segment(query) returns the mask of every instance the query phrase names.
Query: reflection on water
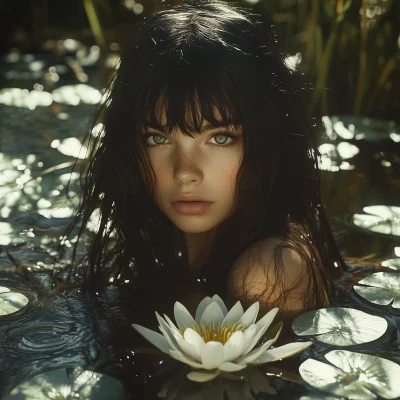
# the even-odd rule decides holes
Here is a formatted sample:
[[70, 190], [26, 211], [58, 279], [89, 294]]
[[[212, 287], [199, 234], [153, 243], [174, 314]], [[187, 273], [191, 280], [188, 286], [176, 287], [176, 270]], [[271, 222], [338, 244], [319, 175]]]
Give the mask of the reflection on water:
[[[79, 42], [60, 43], [62, 51], [72, 57], [72, 61], [53, 63], [43, 55], [8, 55], [2, 72], [4, 89], [0, 93], [0, 395], [3, 399], [14, 388], [9, 398], [22, 399], [35, 392], [36, 399], [109, 398], [221, 399], [272, 398], [277, 392], [277, 398], [330, 398], [303, 381], [299, 373], [299, 365], [308, 358], [326, 362], [325, 355], [344, 345], [292, 334], [291, 341], [312, 340], [314, 345], [297, 356], [261, 368], [247, 371], [241, 376], [232, 375], [231, 379], [203, 385], [185, 380], [185, 367], [166, 356], [161, 355], [132, 329], [131, 324], [140, 320], [141, 304], [151, 294], [139, 294], [135, 299], [130, 292], [109, 287], [106, 308], [103, 299], [89, 299], [81, 294], [67, 268], [75, 236], [64, 242], [65, 254], [58, 260], [56, 250], [57, 241], [74, 214], [79, 192], [78, 175], [70, 173], [75, 159], [84, 160], [86, 151], [80, 145], [102, 91], [98, 84], [98, 75], [88, 67], [98, 60], [98, 48], [85, 49]], [[336, 284], [335, 305], [359, 310], [388, 325], [377, 337], [347, 346], [345, 350], [381, 357], [400, 364], [400, 316], [399, 303], [400, 238], [399, 203], [400, 183], [400, 131], [396, 123], [343, 116], [323, 117], [327, 132], [320, 147], [324, 182], [323, 195], [336, 237], [350, 268]], [[343, 317], [335, 337], [343, 337], [350, 320]], [[360, 325], [365, 337], [374, 332], [365, 319]], [[92, 136], [103, 135], [100, 124], [93, 129]], [[78, 250], [78, 256], [86, 253], [83, 244]], [[91, 229], [95, 229], [98, 222], [93, 218]], [[339, 321], [337, 314], [330, 326]], [[389, 275], [371, 275], [382, 271]]]

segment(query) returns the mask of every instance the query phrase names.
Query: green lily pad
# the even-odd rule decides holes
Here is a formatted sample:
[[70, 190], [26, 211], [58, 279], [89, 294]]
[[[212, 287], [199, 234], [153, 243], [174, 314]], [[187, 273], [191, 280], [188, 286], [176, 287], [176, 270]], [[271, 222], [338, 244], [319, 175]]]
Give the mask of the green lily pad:
[[299, 372], [303, 379], [310, 385], [321, 390], [340, 396], [344, 396], [351, 399], [376, 399], [377, 395], [389, 399], [393, 399], [400, 396], [400, 366], [394, 362], [383, 358], [370, 355], [342, 350], [332, 350], [324, 356], [332, 365], [309, 358], [302, 363], [299, 368]]
[[395, 272], [377, 272], [359, 281], [358, 284], [367, 285], [370, 287], [360, 286], [356, 285], [353, 287], [357, 294], [369, 301], [375, 304], [382, 305], [391, 305], [393, 308], [400, 309], [400, 275]]
[[324, 343], [339, 346], [345, 346], [356, 345], [373, 341], [379, 338], [386, 332], [388, 324], [384, 318], [371, 315], [356, 309], [337, 307], [333, 307], [310, 311], [297, 317], [292, 324], [292, 329], [296, 335], [302, 336], [309, 335], [318, 335], [314, 338]]
[[21, 293], [13, 292], [8, 288], [0, 285], [0, 315], [6, 315], [14, 313], [20, 310], [27, 305], [29, 301], [27, 297]]
[[353, 217], [353, 223], [357, 226], [363, 229], [378, 233], [396, 236], [400, 236], [400, 207], [379, 205], [364, 207], [363, 211], [368, 214], [355, 214]]
[[299, 400], [345, 400], [345, 398], [341, 397], [337, 397], [322, 395], [311, 395], [307, 396], [301, 396]]
[[53, 370], [33, 377], [15, 387], [4, 400], [48, 400], [53, 399], [62, 400], [85, 399], [107, 400], [110, 399], [125, 399], [122, 386], [120, 382], [114, 378], [95, 372], [76, 368], [72, 374], [68, 375], [65, 369]]
[[400, 258], [394, 258], [396, 259], [391, 259], [383, 261], [381, 264], [383, 266], [389, 268], [393, 270], [400, 270]]

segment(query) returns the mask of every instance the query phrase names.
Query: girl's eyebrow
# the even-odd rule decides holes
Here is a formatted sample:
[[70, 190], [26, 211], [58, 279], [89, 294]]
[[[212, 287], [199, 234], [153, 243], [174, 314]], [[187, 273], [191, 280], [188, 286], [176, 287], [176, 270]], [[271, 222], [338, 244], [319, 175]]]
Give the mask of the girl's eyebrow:
[[[227, 124], [224, 122], [219, 122], [215, 125], [216, 124], [207, 123], [201, 127], [200, 133], [220, 128], [228, 128], [236, 130], [239, 130], [241, 125], [239, 124]], [[152, 128], [160, 131], [164, 131], [164, 127], [157, 123], [155, 123], [148, 121], [144, 121], [144, 126], [147, 130], [147, 128]]]

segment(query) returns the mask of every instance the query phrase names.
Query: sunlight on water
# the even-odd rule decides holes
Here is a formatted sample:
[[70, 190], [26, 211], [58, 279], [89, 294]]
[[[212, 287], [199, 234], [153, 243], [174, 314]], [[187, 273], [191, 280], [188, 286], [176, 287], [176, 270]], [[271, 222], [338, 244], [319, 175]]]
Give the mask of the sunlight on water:
[[[79, 197], [80, 163], [86, 159], [88, 150], [81, 142], [86, 132], [100, 141], [106, 134], [102, 122], [90, 129], [90, 119], [98, 103], [104, 103], [109, 93], [101, 88], [83, 83], [97, 81], [89, 70], [79, 70], [78, 66], [94, 65], [99, 59], [99, 46], [86, 46], [74, 39], [68, 38], [45, 45], [71, 58], [67, 62], [56, 64], [32, 54], [9, 53], [4, 59], [13, 66], [3, 77], [19, 80], [21, 88], [14, 82], [0, 90], [0, 145], [0, 311], [3, 315], [0, 326], [3, 381], [0, 385], [0, 397], [11, 389], [10, 399], [61, 399], [84, 398], [84, 385], [108, 398], [120, 398], [120, 383], [115, 379], [99, 386], [106, 377], [100, 371], [126, 379], [119, 371], [127, 371], [129, 388], [146, 386], [161, 398], [171, 398], [171, 393], [179, 393], [184, 398], [194, 394], [209, 396], [209, 387], [196, 385], [182, 379], [189, 371], [178, 368], [170, 357], [161, 358], [145, 348], [131, 349], [133, 332], [129, 325], [138, 315], [137, 299], [121, 302], [116, 297], [112, 312], [122, 320], [126, 315], [127, 325], [115, 326], [112, 334], [97, 307], [73, 285], [81, 276], [82, 271], [71, 269], [72, 246], [77, 240], [77, 230], [61, 241], [66, 227], [76, 215]], [[243, 400], [255, 390], [287, 398], [330, 398], [329, 393], [336, 396], [381, 394], [391, 398], [399, 393], [398, 380], [398, 355], [397, 336], [400, 328], [398, 323], [400, 254], [399, 168], [398, 149], [400, 130], [397, 123], [352, 116], [325, 116], [321, 119], [325, 127], [319, 159], [325, 184], [324, 194], [335, 233], [351, 268], [335, 285], [335, 298], [331, 307], [302, 314], [292, 328], [292, 339], [298, 341], [312, 340], [314, 344], [291, 363], [277, 362], [265, 369], [245, 370], [241, 376], [232, 374], [236, 380], [215, 380], [214, 391], [222, 396], [227, 392], [231, 399]], [[98, 230], [101, 217], [98, 208], [92, 215], [77, 252], [80, 257], [86, 256], [90, 235]], [[119, 282], [129, 287], [134, 280], [120, 273], [109, 279], [111, 295]], [[294, 72], [303, 56], [299, 53], [284, 60]], [[115, 53], [103, 66], [117, 69], [119, 57]], [[168, 378], [156, 378], [163, 368], [169, 373]], [[59, 258], [56, 247], [59, 243], [64, 252]], [[339, 350], [334, 346], [350, 346], [349, 351]], [[112, 335], [117, 336], [116, 344], [110, 345]], [[66, 78], [73, 68], [78, 72]]]
[[51, 143], [51, 147], [56, 149], [62, 154], [76, 158], [83, 159], [87, 158], [87, 154], [88, 152], [87, 148], [83, 145], [81, 143], [77, 138], [68, 138], [61, 141], [57, 139]]

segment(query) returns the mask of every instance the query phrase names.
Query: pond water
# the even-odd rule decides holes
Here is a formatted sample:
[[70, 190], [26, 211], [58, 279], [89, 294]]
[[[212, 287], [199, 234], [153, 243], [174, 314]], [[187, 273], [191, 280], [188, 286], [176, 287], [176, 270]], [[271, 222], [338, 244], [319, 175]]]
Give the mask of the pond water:
[[[84, 86], [64, 88], [77, 83], [77, 75], [63, 59], [56, 60], [46, 55], [13, 55], [4, 59], [1, 65], [0, 122], [0, 397], [8, 399], [122, 399], [126, 398], [239, 399], [379, 398], [368, 395], [360, 388], [341, 393], [318, 390], [299, 376], [299, 365], [310, 358], [326, 362], [323, 356], [333, 350], [343, 350], [377, 356], [400, 364], [400, 232], [400, 199], [400, 131], [396, 123], [343, 116], [324, 118], [327, 133], [321, 148], [324, 184], [323, 197], [336, 238], [349, 267], [341, 279], [335, 283], [335, 300], [332, 306], [358, 310], [387, 320], [387, 327], [374, 339], [350, 345], [333, 338], [328, 344], [316, 339], [315, 334], [300, 336], [292, 332], [291, 341], [311, 340], [314, 345], [293, 357], [275, 362], [245, 373], [251, 375], [248, 381], [216, 381], [210, 385], [186, 381], [183, 365], [157, 352], [153, 347], [132, 346], [134, 313], [129, 307], [129, 292], [117, 291], [114, 286], [109, 289], [109, 309], [120, 325], [111, 329], [99, 304], [83, 295], [78, 287], [71, 283], [54, 293], [69, 276], [68, 263], [71, 256], [72, 242], [64, 242], [66, 252], [61, 260], [56, 259], [56, 245], [61, 234], [72, 218], [79, 194], [78, 173], [70, 174], [75, 157], [84, 157], [84, 151], [79, 152], [80, 142], [87, 130], [101, 92], [97, 63], [81, 62], [92, 89]], [[347, 328], [350, 339], [360, 337], [373, 328], [374, 323], [358, 331], [351, 316], [344, 316], [344, 325], [339, 323], [339, 313], [332, 316], [340, 337]], [[382, 288], [382, 279], [378, 277], [373, 291], [353, 289], [362, 279], [380, 271], [390, 275], [390, 289]], [[348, 375], [339, 386], [361, 378]], [[373, 374], [364, 382], [386, 379]], [[62, 88], [49, 97], [42, 93]], [[84, 254], [86, 249], [83, 245], [78, 254]]]

